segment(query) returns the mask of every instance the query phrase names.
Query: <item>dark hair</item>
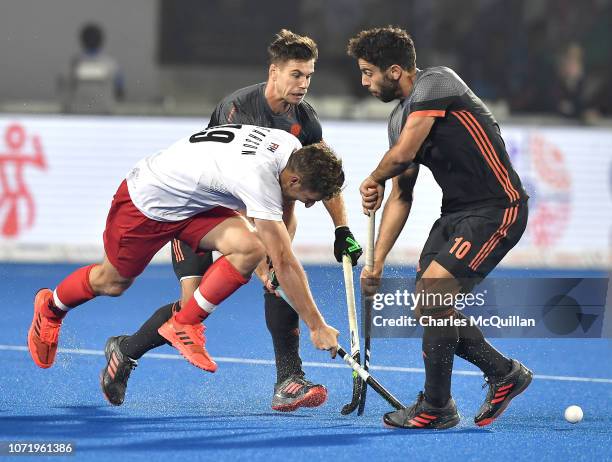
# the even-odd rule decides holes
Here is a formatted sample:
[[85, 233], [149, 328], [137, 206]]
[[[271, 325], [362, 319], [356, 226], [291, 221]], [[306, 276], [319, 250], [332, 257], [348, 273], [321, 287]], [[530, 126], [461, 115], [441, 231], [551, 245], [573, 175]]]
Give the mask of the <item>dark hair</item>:
[[88, 23], [81, 29], [80, 34], [80, 38], [82, 46], [88, 51], [95, 51], [99, 50], [102, 46], [104, 41], [104, 33], [102, 29], [98, 24], [92, 23]]
[[362, 31], [354, 37], [350, 39], [347, 48], [347, 54], [357, 59], [362, 59], [378, 67], [384, 71], [392, 65], [396, 64], [409, 71], [415, 70], [416, 64], [416, 54], [413, 41], [410, 35], [404, 30], [400, 28], [391, 26], [376, 28]]
[[313, 192], [317, 192], [322, 194], [325, 201], [339, 194], [344, 183], [344, 173], [342, 167], [342, 161], [338, 158], [330, 147], [324, 142], [317, 143], [305, 146], [291, 154], [286, 167], [300, 176], [303, 187]]
[[308, 61], [313, 59], [316, 61], [318, 57], [318, 51], [317, 44], [309, 37], [296, 34], [286, 29], [281, 29], [276, 35], [273, 41], [268, 47], [268, 53], [270, 62], [275, 64], [288, 61], [292, 59], [303, 61]]

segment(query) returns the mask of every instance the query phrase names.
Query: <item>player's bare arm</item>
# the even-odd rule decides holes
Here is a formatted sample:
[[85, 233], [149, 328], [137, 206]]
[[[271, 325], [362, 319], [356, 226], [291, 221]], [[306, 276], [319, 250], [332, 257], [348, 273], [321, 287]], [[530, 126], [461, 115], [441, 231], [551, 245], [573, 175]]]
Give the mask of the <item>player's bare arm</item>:
[[286, 201], [283, 205], [283, 216], [282, 218], [292, 242], [294, 239], [297, 227], [297, 217], [295, 213], [295, 201]]
[[336, 196], [328, 200], [324, 201], [324, 205], [332, 220], [335, 228], [334, 251], [334, 255], [338, 263], [342, 261], [343, 255], [349, 255], [352, 265], [356, 265], [363, 252], [362, 248], [357, 241], [349, 228], [345, 204], [342, 192]]
[[[283, 205], [283, 214], [282, 218], [292, 242], [293, 241], [297, 226], [297, 218], [295, 212], [295, 201], [286, 201]], [[276, 288], [270, 278], [270, 272], [272, 260], [268, 258], [262, 260], [255, 271], [256, 276], [260, 279], [268, 291], [273, 292]], [[251, 223], [254, 223], [254, 219], [249, 219]]]
[[362, 286], [367, 293], [375, 293], [383, 273], [384, 265], [387, 255], [393, 247], [409, 216], [413, 199], [413, 192], [419, 172], [419, 164], [412, 164], [405, 172], [392, 178], [392, 190], [384, 206], [374, 254], [374, 265], [371, 271], [365, 266], [361, 272]]
[[344, 199], [342, 193], [332, 198], [323, 202], [324, 205], [336, 228], [340, 226], [347, 226], [348, 222], [345, 204]]
[[332, 220], [335, 228], [334, 251], [334, 255], [337, 261], [341, 262], [344, 255], [348, 255], [351, 259], [352, 266], [355, 266], [363, 252], [362, 248], [356, 240], [349, 228], [345, 204], [342, 193], [328, 200], [323, 201], [324, 205]]
[[370, 210], [379, 210], [384, 196], [384, 185], [386, 180], [394, 177], [400, 174], [406, 170], [414, 160], [417, 153], [430, 132], [435, 121], [435, 117], [426, 116], [424, 117], [409, 117], [402, 131], [397, 143], [389, 149], [375, 170], [362, 183], [360, 187], [360, 192], [362, 196], [362, 204], [365, 215]]
[[332, 356], [336, 355], [338, 331], [326, 323], [315, 303], [309, 288], [306, 276], [291, 248], [291, 240], [286, 228], [282, 222], [269, 220], [255, 219], [255, 223], [260, 237], [266, 249], [267, 254], [271, 257], [274, 262], [276, 274], [280, 283], [296, 311], [308, 327], [311, 333], [311, 339], [316, 348], [326, 350], [331, 350]]

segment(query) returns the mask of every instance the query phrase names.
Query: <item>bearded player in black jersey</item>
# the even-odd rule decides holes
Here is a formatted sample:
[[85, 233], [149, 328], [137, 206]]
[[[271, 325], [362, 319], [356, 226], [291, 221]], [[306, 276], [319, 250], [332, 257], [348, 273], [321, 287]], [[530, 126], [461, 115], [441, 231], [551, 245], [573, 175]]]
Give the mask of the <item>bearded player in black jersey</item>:
[[[299, 35], [287, 30], [281, 30], [267, 49], [270, 61], [267, 81], [238, 90], [225, 98], [215, 107], [208, 127], [225, 124], [249, 124], [285, 130], [298, 138], [304, 146], [322, 141], [322, 129], [316, 112], [304, 99], [311, 81], [318, 55], [317, 45], [311, 38]], [[174, 271], [181, 284], [181, 300], [160, 308], [133, 335], [108, 338], [105, 350], [108, 363], [102, 372], [101, 382], [103, 392], [111, 404], [120, 405], [124, 401], [128, 378], [138, 359], [148, 351], [167, 343], [157, 330], [197, 289], [203, 275], [214, 260], [212, 252], [196, 255], [187, 244], [175, 239], [172, 243], [172, 256]], [[300, 407], [317, 407], [327, 400], [327, 390], [323, 385], [315, 384], [305, 378], [299, 353], [299, 319], [297, 313], [281, 298], [275, 294], [272, 282], [268, 280], [269, 265], [264, 261], [255, 272], [264, 282], [264, 299], [266, 323], [272, 337], [275, 354], [277, 377], [271, 408], [278, 411], [293, 411]], [[347, 218], [343, 197], [339, 196], [323, 202], [335, 226], [334, 256], [340, 262], [343, 254], [348, 254], [355, 266], [363, 251], [347, 226]], [[293, 239], [297, 224], [294, 213], [294, 202], [286, 205], [283, 219]], [[110, 365], [111, 356], [117, 364]]]
[[[387, 27], [363, 31], [349, 41], [347, 53], [358, 60], [363, 85], [372, 95], [385, 102], [400, 100], [389, 120], [389, 149], [373, 172], [360, 186], [365, 213], [380, 208], [383, 199], [386, 180], [392, 179], [392, 189], [385, 205], [375, 248], [373, 271], [363, 270], [362, 277], [366, 293], [372, 293], [379, 284], [385, 260], [407, 220], [412, 204], [414, 187], [421, 164], [429, 168], [443, 193], [441, 216], [434, 224], [421, 254], [417, 270], [417, 293], [442, 294], [468, 292], [490, 272], [519, 240], [526, 228], [528, 213], [527, 196], [507, 154], [498, 124], [484, 104], [451, 69], [444, 67], [417, 69], [413, 40], [400, 28]], [[426, 377], [424, 390], [411, 407], [385, 414], [384, 422], [387, 426], [412, 429], [451, 428], [460, 420], [451, 392], [451, 378], [454, 354], [481, 368], [489, 387], [487, 397], [474, 419], [478, 426], [489, 425], [504, 411], [512, 399], [526, 389], [532, 378], [532, 372], [516, 360], [505, 357], [484, 339], [482, 332], [454, 307], [430, 303], [417, 306], [416, 313], [424, 327], [422, 343]], [[439, 300], [443, 297], [423, 297], [427, 300]]]

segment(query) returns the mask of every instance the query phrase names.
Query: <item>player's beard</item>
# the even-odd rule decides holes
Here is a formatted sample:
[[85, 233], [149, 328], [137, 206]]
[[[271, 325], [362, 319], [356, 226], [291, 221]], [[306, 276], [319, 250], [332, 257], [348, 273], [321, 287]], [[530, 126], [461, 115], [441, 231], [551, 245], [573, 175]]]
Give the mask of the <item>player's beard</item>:
[[388, 78], [384, 76], [380, 86], [379, 96], [378, 97], [381, 101], [385, 103], [393, 101], [397, 98], [399, 83]]

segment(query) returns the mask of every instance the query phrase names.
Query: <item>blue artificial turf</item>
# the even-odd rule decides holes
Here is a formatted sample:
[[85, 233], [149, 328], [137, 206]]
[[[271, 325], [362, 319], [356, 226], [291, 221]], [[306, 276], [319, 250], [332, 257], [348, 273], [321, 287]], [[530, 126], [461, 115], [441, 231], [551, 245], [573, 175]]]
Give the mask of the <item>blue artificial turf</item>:
[[[77, 349], [82, 353], [60, 353], [52, 369], [37, 369], [24, 349], [32, 311], [32, 298], [37, 288], [56, 285], [75, 265], [0, 264], [0, 287], [3, 298], [2, 328], [0, 332], [0, 441], [69, 441], [75, 443], [75, 460], [213, 460], [452, 460], [610, 460], [612, 452], [612, 346], [610, 340], [508, 339], [492, 341], [505, 353], [522, 361], [538, 375], [608, 379], [601, 382], [538, 378], [491, 427], [476, 428], [471, 419], [484, 397], [481, 376], [458, 373], [453, 376], [453, 394], [463, 417], [459, 426], [447, 431], [401, 431], [382, 428], [381, 416], [390, 407], [370, 389], [365, 416], [341, 416], [338, 411], [351, 397], [351, 372], [338, 361], [312, 348], [304, 326], [302, 334], [302, 354], [309, 379], [327, 385], [330, 399], [319, 409], [302, 409], [290, 414], [275, 413], [269, 408], [275, 379], [272, 344], [265, 325], [260, 285], [253, 281], [238, 292], [207, 320], [208, 349], [219, 361], [219, 370], [214, 375], [195, 369], [166, 346], [155, 351], [172, 357], [145, 356], [131, 376], [126, 402], [120, 407], [109, 406], [99, 390], [98, 375], [105, 362], [101, 353], [107, 336], [133, 332], [156, 308], [178, 297], [178, 286], [169, 265], [151, 266], [125, 295], [117, 299], [99, 298], [69, 314], [61, 331], [60, 348]], [[371, 364], [420, 369], [415, 371], [372, 370], [375, 376], [402, 401], [410, 403], [424, 384], [419, 339], [374, 339]], [[315, 297], [329, 322], [342, 332], [341, 341], [348, 348], [346, 311], [340, 266], [306, 267]], [[501, 276], [603, 276], [595, 272], [550, 272], [498, 271]], [[570, 404], [579, 404], [585, 412], [584, 422], [572, 426], [563, 420], [563, 410]], [[456, 358], [455, 370], [476, 372], [475, 367]], [[411, 275], [414, 269], [397, 267], [395, 273]]]

